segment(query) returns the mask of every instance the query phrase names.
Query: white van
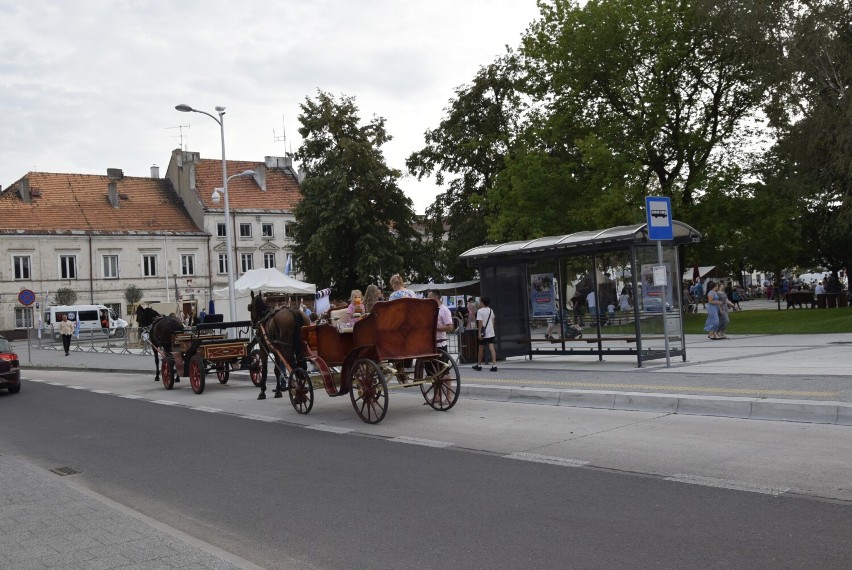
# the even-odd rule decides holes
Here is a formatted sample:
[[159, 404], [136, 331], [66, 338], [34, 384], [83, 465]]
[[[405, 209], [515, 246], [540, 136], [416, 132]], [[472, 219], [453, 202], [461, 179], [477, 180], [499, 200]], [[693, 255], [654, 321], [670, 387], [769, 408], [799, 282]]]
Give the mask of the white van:
[[58, 324], [63, 314], [67, 315], [69, 321], [75, 322], [79, 320], [81, 333], [90, 334], [89, 331], [104, 332], [108, 331], [109, 335], [119, 338], [125, 336], [126, 332], [127, 322], [118, 318], [111, 309], [103, 305], [60, 305], [47, 308], [44, 314], [44, 327], [54, 326], [54, 336], [58, 335]]

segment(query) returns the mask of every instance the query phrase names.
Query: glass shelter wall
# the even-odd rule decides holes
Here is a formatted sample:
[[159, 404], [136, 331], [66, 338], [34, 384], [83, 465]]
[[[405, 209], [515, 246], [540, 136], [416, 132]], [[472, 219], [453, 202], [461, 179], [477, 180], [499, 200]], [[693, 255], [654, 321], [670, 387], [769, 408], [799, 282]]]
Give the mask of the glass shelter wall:
[[657, 356], [665, 351], [665, 335], [668, 334], [670, 347], [678, 350], [683, 347], [681, 293], [682, 288], [676, 248], [663, 247], [663, 265], [665, 269], [665, 287], [655, 283], [654, 268], [659, 266], [657, 246], [634, 247], [634, 251], [636, 259], [638, 292], [636, 296], [639, 319], [639, 330], [642, 343], [641, 350], [649, 356]]

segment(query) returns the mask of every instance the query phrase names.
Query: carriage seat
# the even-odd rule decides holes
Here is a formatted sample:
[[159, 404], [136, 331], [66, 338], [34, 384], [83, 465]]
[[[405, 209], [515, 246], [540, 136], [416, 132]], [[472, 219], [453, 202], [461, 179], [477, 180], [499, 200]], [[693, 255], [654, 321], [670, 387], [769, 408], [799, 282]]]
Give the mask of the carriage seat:
[[[348, 312], [346, 308], [341, 309], [335, 309], [330, 312], [330, 321], [333, 325], [337, 322], [346, 322], [348, 319]], [[336, 317], [340, 321], [335, 321]]]

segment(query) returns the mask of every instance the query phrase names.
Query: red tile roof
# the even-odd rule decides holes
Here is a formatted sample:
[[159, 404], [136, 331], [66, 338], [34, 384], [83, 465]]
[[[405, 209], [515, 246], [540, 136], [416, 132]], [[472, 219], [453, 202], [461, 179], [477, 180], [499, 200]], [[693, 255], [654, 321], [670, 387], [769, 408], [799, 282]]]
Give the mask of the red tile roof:
[[[268, 168], [266, 175], [266, 191], [262, 191], [251, 176], [234, 178], [229, 181], [229, 207], [233, 210], [275, 210], [293, 212], [301, 199], [300, 186], [288, 169]], [[222, 187], [222, 164], [220, 160], [202, 159], [196, 165], [196, 188], [205, 208], [213, 210], [225, 208], [222, 201], [217, 205], [212, 202], [213, 189]], [[256, 170], [264, 166], [263, 162], [227, 160], [227, 172], [229, 176], [249, 170]]]
[[0, 194], [0, 234], [29, 233], [59, 233], [77, 231], [119, 235], [141, 233], [205, 234], [194, 223], [168, 180], [139, 177], [124, 177], [116, 181], [119, 207], [114, 209], [108, 198], [110, 179], [105, 175], [90, 175], [31, 172], [26, 175], [32, 196], [30, 203], [26, 203], [19, 197], [20, 179]]

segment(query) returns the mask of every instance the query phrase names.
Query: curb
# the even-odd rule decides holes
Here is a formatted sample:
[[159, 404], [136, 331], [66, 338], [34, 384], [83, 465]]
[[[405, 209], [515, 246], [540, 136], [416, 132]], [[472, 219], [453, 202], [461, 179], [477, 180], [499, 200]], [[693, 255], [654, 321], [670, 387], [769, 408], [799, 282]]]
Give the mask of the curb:
[[556, 390], [545, 388], [526, 388], [468, 384], [463, 384], [460, 395], [467, 398], [496, 401], [630, 411], [643, 411], [659, 413], [710, 416], [747, 419], [812, 423], [852, 426], [852, 403], [833, 401], [790, 400], [738, 397], [688, 395], [678, 394], [574, 390]]

